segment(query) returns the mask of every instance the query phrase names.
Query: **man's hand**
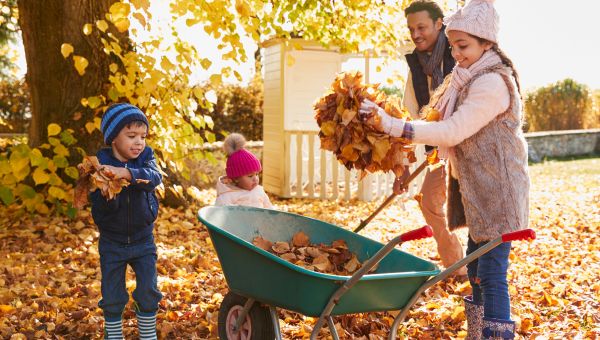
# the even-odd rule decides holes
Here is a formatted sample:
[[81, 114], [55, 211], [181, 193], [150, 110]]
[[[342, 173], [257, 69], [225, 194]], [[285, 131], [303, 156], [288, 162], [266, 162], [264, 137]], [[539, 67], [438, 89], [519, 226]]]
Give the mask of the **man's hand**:
[[105, 173], [114, 175], [115, 178], [121, 178], [125, 179], [129, 181], [131, 180], [131, 175], [130, 171], [126, 168], [122, 167], [116, 167], [108, 165], [103, 165], [101, 169], [105, 172]]
[[404, 171], [400, 177], [396, 177], [396, 178], [393, 185], [393, 191], [396, 195], [400, 195], [406, 192], [408, 188], [408, 185], [404, 185], [404, 183], [408, 178], [410, 176], [410, 172], [408, 168], [409, 167], [405, 167]]

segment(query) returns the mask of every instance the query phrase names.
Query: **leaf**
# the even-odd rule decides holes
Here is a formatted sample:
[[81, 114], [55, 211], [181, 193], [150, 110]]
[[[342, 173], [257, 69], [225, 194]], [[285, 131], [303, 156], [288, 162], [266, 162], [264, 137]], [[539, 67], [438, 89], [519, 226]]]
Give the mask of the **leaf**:
[[83, 26], [83, 33], [86, 35], [90, 35], [92, 32], [93, 28], [92, 24], [88, 23]]
[[217, 102], [217, 95], [215, 91], [213, 90], [209, 90], [204, 94], [207, 101], [208, 101], [211, 103], [216, 104]]
[[263, 238], [263, 237], [258, 236], [254, 238], [252, 243], [256, 246], [266, 251], [270, 251], [273, 244], [268, 240]]
[[97, 20], [96, 22], [96, 26], [100, 31], [104, 33], [108, 28], [108, 23], [104, 20]]
[[79, 173], [76, 167], [74, 167], [70, 166], [65, 169], [65, 173], [70, 177], [74, 179], [78, 179], [79, 177]]
[[61, 128], [58, 124], [52, 123], [50, 124], [49, 124], [47, 128], [48, 136], [53, 136], [57, 135], [61, 132]]
[[61, 53], [65, 59], [72, 53], [73, 53], [74, 49], [72, 45], [67, 43], [63, 43], [61, 46]]
[[0, 185], [0, 198], [5, 205], [9, 205], [13, 203], [14, 201], [14, 196], [11, 189], [5, 186]]
[[293, 246], [298, 247], [305, 247], [309, 245], [310, 243], [310, 238], [304, 232], [300, 231], [293, 235], [292, 242]]
[[290, 247], [289, 243], [285, 242], [275, 242], [275, 243], [272, 247], [272, 249], [275, 253], [280, 254], [285, 253], [290, 251]]
[[58, 187], [53, 186], [51, 187], [50, 187], [48, 192], [50, 196], [60, 199], [64, 199], [66, 196], [66, 194], [63, 189]]
[[85, 128], [88, 133], [91, 134], [96, 128], [95, 124], [92, 122], [88, 122], [85, 124]]
[[85, 71], [89, 63], [87, 59], [85, 57], [74, 55], [73, 57], [74, 63], [74, 65], [79, 75], [82, 76], [85, 74]]
[[88, 105], [91, 109], [95, 109], [96, 108], [102, 103], [102, 99], [98, 96], [94, 96], [92, 97], [88, 97]]
[[48, 173], [47, 173], [43, 170], [39, 168], [37, 168], [33, 173], [32, 177], [36, 185], [44, 184], [48, 182], [50, 179], [50, 177]]

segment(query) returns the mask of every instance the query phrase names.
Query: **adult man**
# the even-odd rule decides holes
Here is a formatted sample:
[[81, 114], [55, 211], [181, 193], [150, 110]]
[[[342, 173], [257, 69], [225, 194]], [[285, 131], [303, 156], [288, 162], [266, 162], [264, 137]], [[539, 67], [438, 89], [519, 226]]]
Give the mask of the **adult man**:
[[[428, 104], [431, 94], [442, 83], [445, 76], [451, 72], [455, 64], [444, 32], [444, 28], [442, 23], [443, 13], [441, 9], [435, 2], [428, 0], [418, 0], [413, 2], [404, 10], [412, 40], [416, 46], [414, 52], [405, 56], [410, 69], [407, 79], [403, 100], [403, 104], [414, 118], [418, 118], [418, 112], [423, 106]], [[422, 196], [420, 207], [426, 221], [432, 228], [441, 260], [444, 266], [449, 266], [463, 258], [463, 250], [457, 235], [448, 231], [444, 210], [444, 204], [446, 200], [446, 170], [443, 166], [433, 170], [428, 170], [425, 176], [421, 190]], [[466, 277], [466, 267], [456, 272], [458, 276]]]

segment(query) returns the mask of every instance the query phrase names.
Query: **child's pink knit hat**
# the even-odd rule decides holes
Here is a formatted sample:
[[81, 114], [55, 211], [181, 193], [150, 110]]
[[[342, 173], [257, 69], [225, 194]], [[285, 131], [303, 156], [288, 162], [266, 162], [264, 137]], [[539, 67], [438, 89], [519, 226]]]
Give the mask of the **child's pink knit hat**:
[[228, 156], [226, 164], [226, 171], [227, 177], [233, 179], [256, 172], [260, 172], [262, 168], [260, 162], [256, 156], [244, 148], [246, 141], [242, 135], [237, 133], [231, 133], [225, 140], [223, 146], [225, 151]]
[[465, 32], [470, 34], [487, 40], [494, 43], [498, 43], [499, 21], [499, 17], [493, 5], [494, 0], [471, 0], [467, 5], [452, 15], [443, 19], [446, 26], [445, 32], [455, 30]]

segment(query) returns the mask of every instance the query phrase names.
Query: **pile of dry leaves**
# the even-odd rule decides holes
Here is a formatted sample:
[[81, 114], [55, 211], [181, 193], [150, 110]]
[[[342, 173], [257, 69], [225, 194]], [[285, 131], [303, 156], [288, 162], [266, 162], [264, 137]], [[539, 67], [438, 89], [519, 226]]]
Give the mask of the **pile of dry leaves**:
[[117, 194], [121, 192], [122, 188], [128, 185], [130, 183], [125, 179], [116, 177], [115, 174], [103, 167], [95, 156], [85, 156], [81, 164], [80, 163], [77, 167], [79, 171], [79, 178], [76, 185], [74, 195], [74, 206], [78, 208], [84, 207], [88, 201], [88, 193], [99, 188], [103, 196], [110, 200], [115, 198]]
[[361, 264], [354, 253], [350, 252], [345, 241], [341, 239], [333, 241], [331, 245], [323, 244], [311, 244], [309, 236], [301, 231], [295, 234], [290, 242], [280, 241], [274, 243], [260, 236], [253, 238], [253, 244], [262, 249], [270, 252], [287, 261], [309, 270], [330, 274], [339, 275], [351, 275], [361, 267]]
[[314, 105], [315, 117], [320, 129], [319, 135], [322, 149], [332, 151], [340, 162], [349, 170], [353, 168], [362, 171], [363, 177], [368, 172], [385, 171], [393, 171], [397, 177], [403, 174], [405, 162], [403, 158], [408, 158], [409, 163], [415, 162], [414, 149], [406, 139], [393, 137], [375, 130], [372, 126], [381, 126], [379, 115], [371, 114], [365, 123], [358, 117], [358, 110], [363, 100], [367, 99], [374, 102], [382, 108], [393, 117], [410, 120], [410, 114], [405, 110], [400, 109], [397, 98], [389, 97], [384, 93], [378, 90], [378, 84], [371, 85], [362, 83], [362, 76], [361, 72], [355, 72], [340, 73], [336, 78], [331, 87]]

